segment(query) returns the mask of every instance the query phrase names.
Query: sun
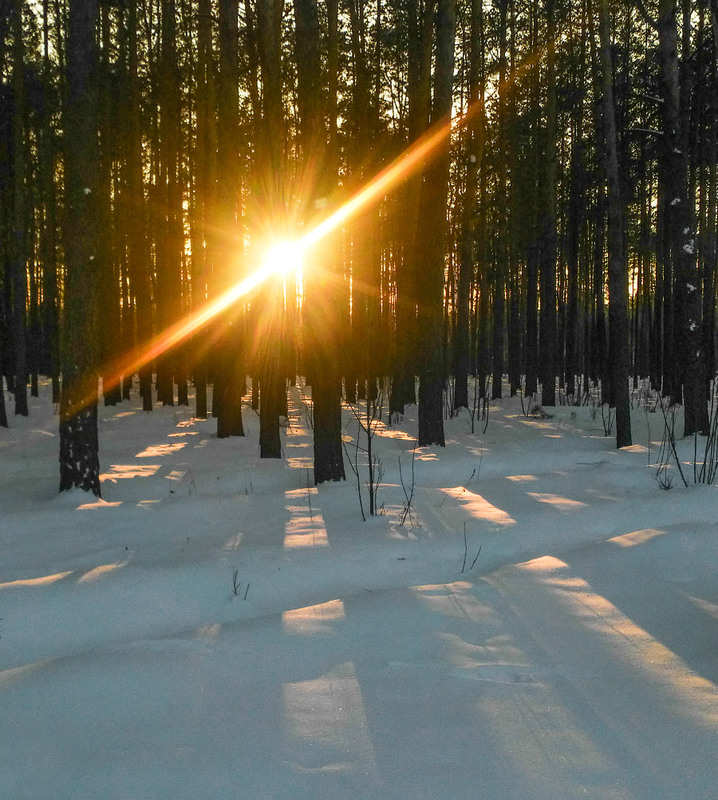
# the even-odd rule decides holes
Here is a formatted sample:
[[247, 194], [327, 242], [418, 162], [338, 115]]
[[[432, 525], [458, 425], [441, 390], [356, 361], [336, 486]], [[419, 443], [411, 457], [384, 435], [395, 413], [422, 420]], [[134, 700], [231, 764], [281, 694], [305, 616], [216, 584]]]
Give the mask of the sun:
[[265, 251], [262, 264], [260, 269], [264, 276], [268, 277], [272, 275], [288, 275], [292, 273], [299, 275], [302, 271], [304, 248], [299, 240], [286, 239], [273, 242]]

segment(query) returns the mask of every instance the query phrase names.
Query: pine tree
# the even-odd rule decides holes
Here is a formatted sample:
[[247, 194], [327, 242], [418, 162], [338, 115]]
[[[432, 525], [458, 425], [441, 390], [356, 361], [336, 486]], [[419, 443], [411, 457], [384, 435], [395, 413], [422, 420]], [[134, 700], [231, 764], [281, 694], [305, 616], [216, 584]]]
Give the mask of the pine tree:
[[63, 342], [63, 375], [60, 414], [60, 491], [78, 487], [100, 496], [97, 414], [97, 366], [96, 353], [97, 331], [96, 306], [97, 284], [97, 201], [98, 150], [97, 87], [98, 56], [96, 44], [96, 29], [99, 13], [99, 0], [70, 0], [69, 19], [67, 93], [64, 130], [67, 219], [65, 235], [66, 273]]

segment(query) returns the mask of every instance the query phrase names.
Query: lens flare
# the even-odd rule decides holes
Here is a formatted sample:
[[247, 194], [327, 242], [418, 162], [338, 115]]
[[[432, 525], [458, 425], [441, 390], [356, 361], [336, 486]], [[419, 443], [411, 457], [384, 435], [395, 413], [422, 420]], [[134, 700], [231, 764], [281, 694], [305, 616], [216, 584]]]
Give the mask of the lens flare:
[[[124, 375], [131, 375], [141, 367], [183, 342], [230, 306], [251, 293], [273, 276], [287, 276], [292, 272], [296, 273], [298, 285], [302, 283], [302, 263], [304, 253], [346, 222], [403, 182], [408, 176], [422, 168], [449, 139], [452, 130], [465, 124], [480, 111], [481, 105], [477, 103], [456, 119], [441, 121], [380, 172], [342, 206], [298, 239], [277, 241], [267, 248], [261, 266], [247, 277], [232, 286], [147, 342], [105, 366], [102, 370], [105, 388], [117, 385]], [[88, 405], [97, 399], [88, 396], [85, 401]]]
[[292, 272], [299, 272], [302, 267], [304, 250], [305, 248], [300, 241], [284, 240], [272, 244], [266, 251], [261, 271], [267, 278], [273, 275], [286, 275]]

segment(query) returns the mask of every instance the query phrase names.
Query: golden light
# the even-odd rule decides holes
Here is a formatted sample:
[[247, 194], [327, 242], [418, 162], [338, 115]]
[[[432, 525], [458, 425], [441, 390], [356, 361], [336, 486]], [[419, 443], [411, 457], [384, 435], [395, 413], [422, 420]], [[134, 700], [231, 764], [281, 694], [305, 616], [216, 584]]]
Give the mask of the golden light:
[[263, 263], [260, 270], [267, 278], [273, 275], [287, 275], [292, 272], [299, 274], [302, 268], [305, 246], [299, 241], [286, 239], [276, 242], [269, 246], [264, 255]]
[[[302, 282], [302, 261], [305, 252], [405, 180], [411, 174], [421, 169], [426, 162], [449, 138], [452, 130], [463, 125], [479, 111], [479, 104], [475, 104], [459, 117], [438, 123], [381, 171], [344, 204], [296, 240], [286, 239], [276, 241], [267, 247], [261, 266], [242, 280], [231, 286], [217, 297], [208, 301], [151, 339], [111, 362], [102, 370], [105, 388], [118, 385], [123, 375], [131, 375], [141, 367], [183, 342], [240, 299], [248, 295], [273, 276], [288, 276], [294, 271], [299, 287]], [[84, 401], [83, 405], [89, 404], [96, 399], [94, 390]]]

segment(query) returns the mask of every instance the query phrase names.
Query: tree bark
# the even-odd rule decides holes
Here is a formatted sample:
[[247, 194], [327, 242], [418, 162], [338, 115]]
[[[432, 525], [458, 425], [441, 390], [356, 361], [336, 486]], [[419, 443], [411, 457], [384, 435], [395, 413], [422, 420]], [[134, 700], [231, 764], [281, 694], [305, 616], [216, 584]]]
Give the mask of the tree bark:
[[25, 141], [25, 102], [24, 51], [22, 27], [22, 11], [24, 4], [21, 0], [15, 0], [13, 11], [13, 59], [12, 80], [14, 101], [13, 118], [13, 208], [11, 246], [10, 274], [12, 291], [12, 340], [14, 360], [14, 381], [15, 415], [28, 416], [26, 331], [27, 327], [27, 281], [26, 230], [27, 222], [26, 210]]
[[[466, 186], [463, 200], [461, 237], [459, 244], [459, 274], [457, 290], [457, 308], [454, 347], [454, 362], [455, 382], [454, 409], [468, 408], [468, 378], [471, 367], [471, 314], [470, 303], [471, 285], [474, 278], [479, 177], [484, 153], [484, 105], [482, 54], [484, 42], [483, 19], [483, 6], [481, 0], [472, 0], [471, 5], [469, 70], [469, 111], [471, 115], [467, 131], [467, 143]], [[476, 104], [480, 104], [480, 111], [476, 111]]]
[[[277, 210], [285, 207], [283, 136], [284, 128], [282, 94], [280, 40], [282, 3], [278, 0], [257, 0], [257, 20], [259, 56], [263, 85], [263, 113], [261, 131], [262, 140], [258, 155], [262, 213], [277, 224], [281, 221], [276, 218]], [[258, 366], [260, 393], [260, 457], [265, 458], [281, 458], [281, 446], [279, 427], [279, 416], [283, 408], [282, 395], [284, 382], [281, 374], [278, 343], [279, 322], [277, 305], [280, 301], [276, 278], [272, 286], [266, 287], [258, 301], [258, 308], [262, 308], [263, 328], [254, 334], [262, 339], [259, 345], [261, 355]]]
[[[241, 212], [239, 207], [240, 179], [238, 143], [239, 135], [238, 102], [238, 0], [220, 0], [219, 50], [220, 62], [218, 89], [217, 140], [217, 162], [221, 167], [217, 172], [216, 220], [220, 233], [215, 270], [219, 272], [219, 284], [224, 290], [241, 277], [243, 268], [243, 244], [240, 233]], [[243, 436], [242, 403], [246, 379], [244, 364], [243, 344], [244, 322], [242, 306], [231, 310], [222, 337], [222, 351], [217, 368], [215, 387], [221, 394], [217, 418], [218, 437]]]
[[[150, 290], [150, 274], [151, 256], [143, 177], [140, 79], [138, 73], [138, 35], [137, 2], [133, 1], [128, 4], [128, 52], [127, 56], [128, 76], [127, 136], [125, 157], [127, 202], [127, 225], [128, 229], [127, 250], [128, 270], [132, 292], [135, 300], [135, 336], [138, 343], [148, 343], [152, 334], [152, 314]], [[149, 364], [139, 367], [140, 391], [144, 412], [150, 412], [153, 407], [152, 382], [152, 368]]]
[[[447, 210], [450, 158], [449, 135], [438, 146], [433, 161], [428, 169], [422, 189], [422, 216], [419, 234], [423, 252], [417, 283], [418, 295], [418, 323], [420, 335], [420, 351], [423, 355], [419, 375], [418, 445], [445, 445], [443, 418], [443, 390], [446, 376], [443, 348], [443, 320], [444, 276], [447, 240]], [[439, 0], [436, 18], [436, 57], [432, 119], [435, 124], [448, 125], [450, 121], [454, 67], [454, 48], [456, 32], [456, 0]]]
[[681, 110], [677, 48], [676, 0], [660, 0], [658, 26], [659, 41], [658, 58], [660, 67], [663, 119], [663, 153], [668, 205], [666, 209], [672, 259], [675, 270], [675, 285], [678, 304], [675, 333], [679, 347], [678, 359], [684, 406], [684, 436], [697, 432], [707, 433], [709, 426], [706, 397], [705, 360], [702, 338], [702, 312], [701, 285], [698, 270], [694, 224], [694, 201], [688, 192], [688, 162], [685, 147], [687, 142], [685, 126], [688, 122], [681, 119]]
[[612, 71], [609, 0], [599, 0], [599, 26], [605, 146], [606, 173], [608, 181], [608, 214], [609, 228], [608, 245], [609, 267], [609, 335], [610, 389], [611, 403], [616, 408], [616, 434], [617, 448], [632, 445], [628, 378], [629, 350], [628, 333], [628, 277], [624, 246], [623, 217], [624, 213], [619, 171]]
[[508, 267], [507, 214], [505, 209], [507, 186], [508, 150], [507, 121], [507, 22], [508, 0], [499, 0], [499, 65], [497, 138], [496, 193], [497, 204], [494, 249], [493, 289], [492, 366], [492, 398], [498, 399], [502, 398], [503, 378], [505, 369], [506, 293]]
[[65, 232], [66, 263], [63, 368], [63, 377], [60, 412], [60, 491], [77, 487], [100, 496], [97, 414], [97, 330], [96, 307], [97, 283], [97, 176], [98, 172], [97, 67], [96, 27], [99, 13], [98, 0], [70, 0], [69, 17], [67, 100], [65, 114], [65, 157], [67, 201], [67, 226]]
[[[401, 191], [401, 231], [400, 252], [396, 274], [395, 362], [392, 381], [390, 404], [390, 412], [403, 413], [405, 406], [416, 402], [415, 377], [417, 366], [417, 343], [418, 339], [417, 318], [417, 239], [419, 227], [419, 200], [422, 189], [422, 174], [418, 173], [408, 177]], [[408, 127], [410, 144], [420, 137], [428, 128], [431, 98], [431, 65], [433, 18], [436, 0], [429, 0], [420, 7], [419, 0], [406, 0], [408, 27], [408, 83], [407, 88], [409, 111]]]
[[547, 19], [547, 64], [546, 68], [547, 96], [545, 139], [545, 196], [544, 211], [541, 222], [540, 302], [541, 308], [539, 318], [540, 331], [539, 336], [540, 358], [539, 375], [542, 391], [542, 405], [552, 406], [556, 404], [555, 384], [557, 353], [556, 282], [557, 236], [556, 218], [557, 168], [556, 132], [557, 128], [557, 95], [555, 57], [555, 45], [556, 29], [554, 9], [555, 0], [545, 0]]
[[[338, 237], [332, 237], [307, 254], [308, 261], [306, 274], [304, 362], [308, 368], [308, 379], [312, 387], [314, 422], [314, 484], [345, 479], [341, 433], [341, 374], [339, 370], [338, 328], [340, 298], [335, 279], [337, 270], [333, 261], [339, 258]], [[298, 72], [298, 101], [301, 124], [301, 183], [310, 209], [319, 197], [325, 197], [337, 177], [330, 171], [336, 167], [335, 138], [330, 139], [328, 150], [320, 81], [320, 34], [316, 0], [294, 0], [296, 32], [296, 56]], [[337, 67], [336, 54], [330, 51], [329, 63], [333, 70]], [[336, 98], [329, 97], [329, 113], [336, 109]], [[336, 89], [336, 75], [330, 75], [328, 83]], [[307, 208], [303, 210], [305, 219], [312, 218]], [[336, 39], [332, 34], [332, 46], [336, 48]], [[333, 13], [329, 22], [336, 24]]]

